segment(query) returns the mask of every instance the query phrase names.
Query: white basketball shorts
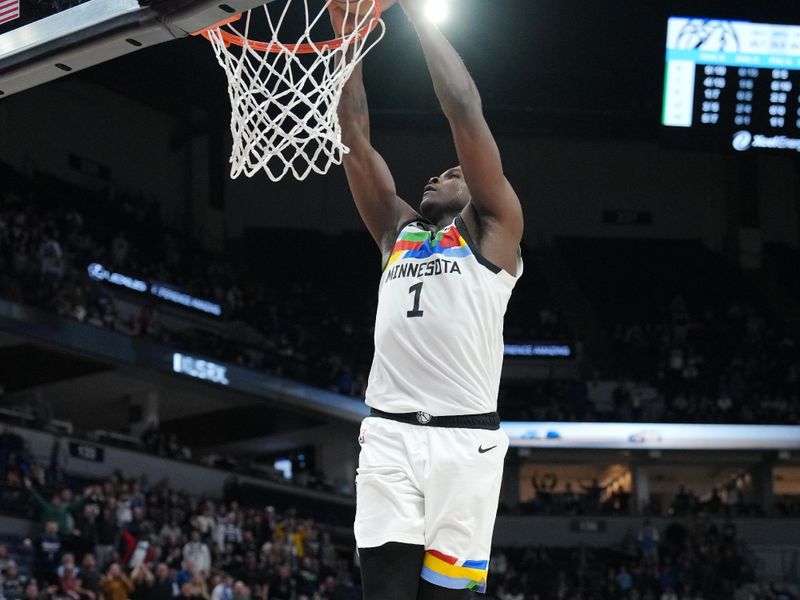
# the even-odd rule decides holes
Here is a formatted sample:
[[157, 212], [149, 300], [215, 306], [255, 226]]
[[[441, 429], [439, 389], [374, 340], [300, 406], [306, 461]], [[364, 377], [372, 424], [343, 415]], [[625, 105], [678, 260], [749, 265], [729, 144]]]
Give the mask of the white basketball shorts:
[[450, 428], [407, 424], [384, 418], [368, 417], [363, 421], [359, 440], [361, 448], [356, 479], [357, 505], [354, 529], [358, 548], [377, 547], [389, 542], [423, 545], [426, 551], [421, 577], [430, 583], [452, 589], [470, 589], [477, 592], [485, 592], [491, 543], [501, 484], [504, 457], [509, 445], [508, 436], [501, 430]]

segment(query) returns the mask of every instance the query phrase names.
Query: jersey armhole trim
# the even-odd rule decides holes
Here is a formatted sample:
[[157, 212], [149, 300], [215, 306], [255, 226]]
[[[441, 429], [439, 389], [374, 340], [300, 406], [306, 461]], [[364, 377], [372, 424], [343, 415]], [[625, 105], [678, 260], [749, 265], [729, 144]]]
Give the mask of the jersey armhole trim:
[[456, 216], [454, 221], [455, 225], [459, 232], [464, 238], [468, 246], [479, 263], [495, 274], [500, 274], [503, 270], [499, 267], [484, 257], [480, 252], [477, 246], [471, 236], [460, 214]]

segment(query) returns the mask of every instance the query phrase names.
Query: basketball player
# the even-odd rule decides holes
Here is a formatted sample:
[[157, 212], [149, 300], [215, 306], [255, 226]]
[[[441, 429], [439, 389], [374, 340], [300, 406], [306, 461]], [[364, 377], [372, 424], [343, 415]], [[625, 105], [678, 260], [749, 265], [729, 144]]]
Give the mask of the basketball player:
[[[375, 352], [366, 395], [371, 414], [361, 428], [355, 528], [365, 600], [456, 600], [485, 590], [491, 541], [508, 438], [500, 428], [496, 406], [503, 352], [503, 319], [510, 294], [523, 269], [518, 249], [524, 225], [520, 203], [503, 172], [498, 149], [484, 118], [479, 93], [464, 64], [441, 32], [422, 15], [425, 0], [398, 0], [418, 33], [440, 105], [449, 121], [460, 165], [431, 178], [424, 188], [418, 211], [397, 196], [391, 172], [370, 142], [368, 109], [360, 65], [345, 86], [338, 110], [344, 143], [351, 149], [343, 160], [348, 182], [359, 213], [384, 256], [375, 329]], [[332, 9], [333, 27], [341, 27], [342, 13]]]

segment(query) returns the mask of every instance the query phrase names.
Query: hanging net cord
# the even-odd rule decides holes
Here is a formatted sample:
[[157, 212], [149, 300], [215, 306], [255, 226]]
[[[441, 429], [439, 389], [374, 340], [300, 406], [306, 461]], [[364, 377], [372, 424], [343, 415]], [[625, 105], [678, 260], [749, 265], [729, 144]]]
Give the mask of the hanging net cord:
[[[295, 45], [279, 42], [279, 33], [293, 0], [287, 0], [277, 19], [263, 6], [269, 30], [270, 42], [253, 42], [249, 40], [252, 11], [246, 13], [241, 32], [231, 23], [207, 31], [206, 36], [211, 42], [218, 61], [226, 73], [232, 110], [230, 126], [233, 139], [230, 161], [232, 179], [243, 173], [250, 178], [263, 169], [272, 181], [280, 181], [289, 171], [297, 180], [303, 180], [312, 172], [325, 175], [333, 164], [341, 164], [343, 155], [350, 151], [342, 142], [337, 109], [343, 86], [360, 60], [381, 40], [385, 32], [384, 22], [375, 16], [376, 0], [348, 0], [345, 22], [356, 23], [352, 31], [339, 31], [340, 43], [319, 45], [311, 39], [310, 33], [319, 20], [327, 15], [328, 0], [317, 15], [310, 14], [307, 0], [296, 0], [304, 3], [305, 32]], [[240, 43], [230, 43], [230, 33], [242, 39]]]

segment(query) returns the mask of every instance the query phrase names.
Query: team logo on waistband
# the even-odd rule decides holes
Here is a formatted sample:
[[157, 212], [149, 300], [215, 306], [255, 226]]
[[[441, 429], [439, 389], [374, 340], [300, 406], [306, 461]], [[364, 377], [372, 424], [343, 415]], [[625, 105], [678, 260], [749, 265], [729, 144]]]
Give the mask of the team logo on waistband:
[[431, 421], [432, 417], [430, 414], [425, 412], [420, 411], [416, 413], [416, 418], [419, 423], [424, 425], [429, 423]]

